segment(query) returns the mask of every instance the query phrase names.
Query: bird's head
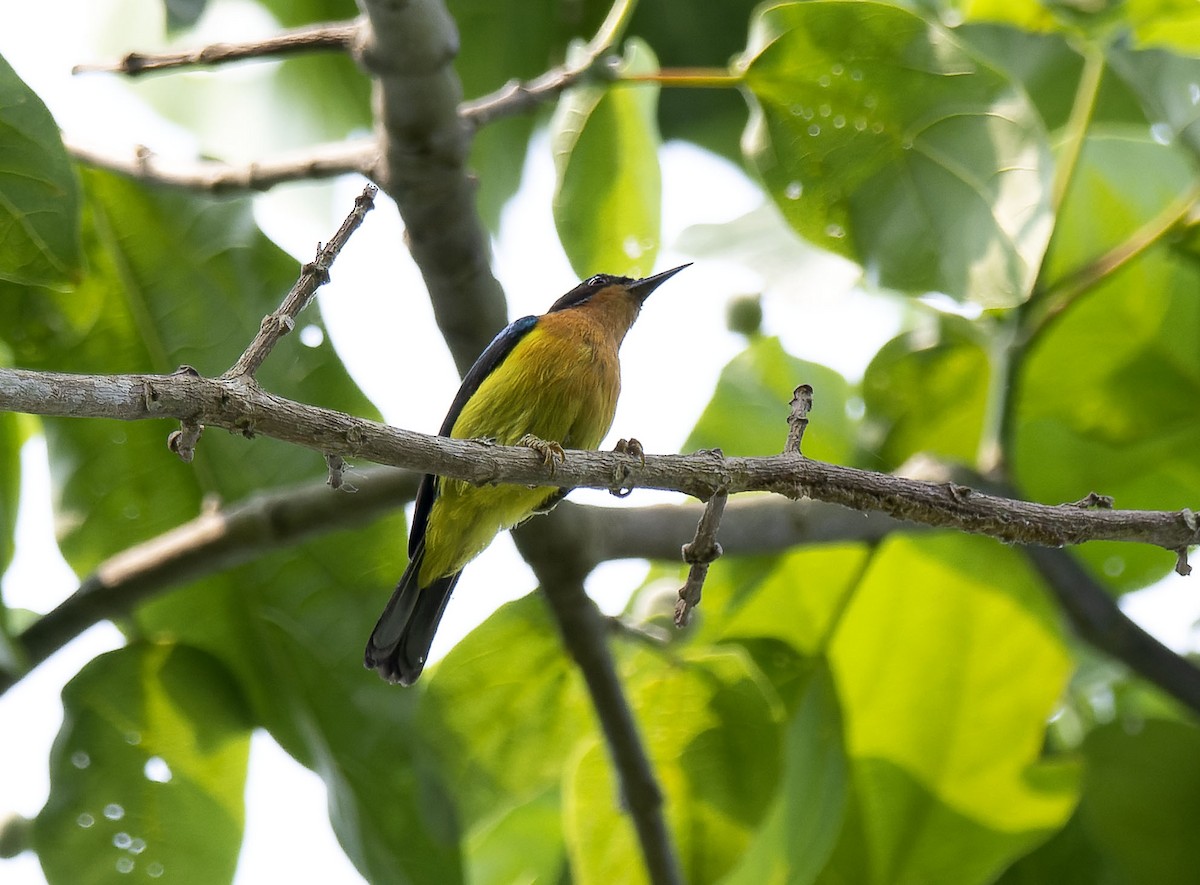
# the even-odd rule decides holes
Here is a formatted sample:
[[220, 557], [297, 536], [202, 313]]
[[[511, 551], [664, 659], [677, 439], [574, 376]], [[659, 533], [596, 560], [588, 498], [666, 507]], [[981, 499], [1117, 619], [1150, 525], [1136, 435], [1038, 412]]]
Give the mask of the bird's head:
[[668, 279], [690, 265], [690, 263], [644, 278], [637, 279], [606, 274], [598, 274], [582, 282], [557, 300], [550, 308], [548, 313], [580, 307], [594, 300], [605, 300], [618, 298], [632, 302], [635, 309], [634, 316], [649, 295]]

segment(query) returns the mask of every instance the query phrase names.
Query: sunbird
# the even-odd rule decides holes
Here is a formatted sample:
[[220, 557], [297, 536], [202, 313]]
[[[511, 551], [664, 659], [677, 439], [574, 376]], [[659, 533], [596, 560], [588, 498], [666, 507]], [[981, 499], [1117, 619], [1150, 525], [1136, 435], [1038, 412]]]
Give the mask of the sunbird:
[[[504, 445], [524, 445], [536, 449], [550, 465], [566, 448], [595, 449], [612, 425], [620, 387], [619, 348], [649, 294], [688, 264], [642, 279], [601, 274], [587, 279], [555, 301], [544, 315], [518, 318], [496, 336], [468, 371], [438, 433], [442, 436], [465, 439], [482, 438]], [[369, 638], [364, 664], [389, 681], [411, 686], [420, 676], [445, 607], [465, 565], [481, 553], [498, 533], [552, 507], [567, 493], [562, 489], [513, 485], [474, 486], [467, 482], [425, 474], [418, 489], [408, 543], [409, 563]]]

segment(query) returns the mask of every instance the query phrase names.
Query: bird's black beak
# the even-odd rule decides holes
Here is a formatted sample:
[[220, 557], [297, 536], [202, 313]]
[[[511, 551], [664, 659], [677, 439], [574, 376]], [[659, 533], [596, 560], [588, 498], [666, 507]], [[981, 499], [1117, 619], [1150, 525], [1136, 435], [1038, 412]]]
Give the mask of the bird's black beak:
[[691, 262], [649, 277], [638, 280], [630, 284], [628, 288], [629, 293], [638, 299], [639, 303], [644, 303], [647, 297], [664, 282], [685, 268], [691, 266]]

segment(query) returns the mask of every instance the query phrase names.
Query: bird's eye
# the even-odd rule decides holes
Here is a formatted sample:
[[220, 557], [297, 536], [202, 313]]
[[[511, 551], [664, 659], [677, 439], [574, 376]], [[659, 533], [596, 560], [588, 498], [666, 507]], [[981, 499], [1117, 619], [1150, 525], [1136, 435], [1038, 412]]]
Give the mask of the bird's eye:
[[592, 286], [596, 286], [601, 285], [604, 281], [603, 275], [596, 275], [586, 281], [586, 285]]

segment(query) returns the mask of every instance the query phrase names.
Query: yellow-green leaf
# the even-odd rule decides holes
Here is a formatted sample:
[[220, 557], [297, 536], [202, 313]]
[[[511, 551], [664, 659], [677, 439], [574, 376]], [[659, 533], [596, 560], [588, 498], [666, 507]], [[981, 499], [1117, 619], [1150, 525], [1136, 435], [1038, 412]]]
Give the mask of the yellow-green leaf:
[[[562, 96], [550, 125], [557, 179], [554, 201], [554, 218], [562, 245], [576, 273], [582, 278], [603, 272], [638, 277], [651, 273], [660, 243], [661, 177], [657, 154], [660, 139], [656, 119], [658, 87], [654, 85], [613, 83], [578, 87]], [[631, 38], [618, 71], [623, 74], [645, 74], [657, 71], [657, 63], [648, 45]]]

